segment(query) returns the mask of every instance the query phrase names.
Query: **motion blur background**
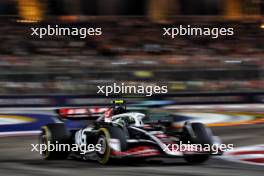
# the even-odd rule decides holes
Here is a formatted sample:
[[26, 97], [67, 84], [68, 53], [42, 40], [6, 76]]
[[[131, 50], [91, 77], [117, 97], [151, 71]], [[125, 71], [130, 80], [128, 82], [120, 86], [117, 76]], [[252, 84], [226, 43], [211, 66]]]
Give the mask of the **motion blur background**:
[[[242, 176], [263, 176], [263, 168], [264, 158], [264, 133], [263, 129], [264, 115], [264, 0], [0, 0], [0, 146], [0, 174], [16, 176], [43, 175], [55, 175], [72, 176], [77, 174], [81, 176], [94, 175], [131, 175], [152, 176], [157, 175]], [[57, 115], [54, 111], [55, 107], [62, 106], [92, 106], [109, 104], [109, 100], [101, 95], [96, 95], [97, 85], [115, 83], [154, 85], [159, 84], [167, 84], [169, 89], [168, 95], [154, 96], [149, 99], [142, 97], [134, 97], [128, 101], [130, 107], [162, 113], [175, 115], [176, 123], [182, 123], [188, 121], [202, 122], [210, 126], [214, 133], [222, 139], [223, 143], [235, 145], [235, 151], [227, 154], [220, 158], [212, 158], [206, 165], [189, 166], [182, 163], [156, 165], [158, 164], [141, 165], [137, 162], [131, 162], [129, 166], [99, 166], [90, 162], [68, 161], [41, 161], [38, 153], [30, 152], [30, 144], [37, 143], [40, 127], [48, 123], [57, 122]], [[206, 36], [183, 36], [173, 39], [163, 36], [163, 27], [176, 27], [180, 25], [191, 25], [197, 27], [217, 27], [234, 28], [235, 36], [221, 36], [216, 39]], [[31, 36], [31, 27], [47, 27], [47, 25], [58, 25], [64, 27], [102, 27], [103, 36], [91, 36], [81, 40], [79, 36], [46, 36], [40, 40], [37, 36]], [[228, 162], [233, 161], [252, 164], [246, 165]], [[85, 123], [77, 121], [81, 126]]]
[[[0, 94], [4, 95], [69, 94], [96, 94], [96, 85], [101, 83], [122, 82], [129, 84], [143, 83], [148, 84], [166, 83], [169, 87], [169, 93], [186, 92], [259, 92], [264, 90], [264, 20], [264, 0], [95, 0], [0, 0], [1, 23], [0, 34], [1, 43], [0, 48]], [[221, 37], [214, 39], [207, 37], [187, 36], [170, 39], [163, 36], [162, 26], [177, 26], [181, 24], [208, 27], [234, 27], [235, 36]], [[52, 36], [41, 39], [31, 36], [30, 27], [48, 26], [47, 24], [56, 24], [64, 26], [85, 27], [103, 27], [103, 35], [82, 39], [75, 37]]]

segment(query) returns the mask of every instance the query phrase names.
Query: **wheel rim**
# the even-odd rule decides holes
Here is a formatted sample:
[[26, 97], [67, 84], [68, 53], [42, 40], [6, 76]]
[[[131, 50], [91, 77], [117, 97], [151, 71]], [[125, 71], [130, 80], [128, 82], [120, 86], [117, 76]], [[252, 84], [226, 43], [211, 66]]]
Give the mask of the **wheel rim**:
[[98, 135], [99, 134], [97, 141], [96, 142], [96, 143], [101, 145], [100, 150], [98, 151], [96, 151], [98, 159], [97, 160], [98, 162], [102, 164], [106, 164], [109, 160], [110, 158], [111, 152], [110, 148], [108, 144], [108, 140], [110, 137], [109, 131], [105, 128], [101, 128], [100, 127]]
[[[43, 132], [40, 138], [40, 144], [42, 145], [46, 145], [47, 147], [47, 135]], [[45, 156], [47, 152], [46, 150], [44, 151], [40, 151], [40, 154], [43, 156]]]
[[107, 145], [106, 147], [106, 140], [105, 136], [101, 135], [98, 139], [97, 144], [101, 144], [99, 145], [101, 146], [99, 151], [97, 152], [102, 155], [106, 152]]

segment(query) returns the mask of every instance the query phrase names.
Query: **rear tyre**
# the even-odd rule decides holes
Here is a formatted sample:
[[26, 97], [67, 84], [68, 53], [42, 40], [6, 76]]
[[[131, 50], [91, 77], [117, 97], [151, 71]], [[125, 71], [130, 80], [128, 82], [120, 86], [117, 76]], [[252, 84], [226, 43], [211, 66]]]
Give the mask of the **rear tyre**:
[[96, 151], [97, 159], [97, 161], [101, 164], [105, 164], [109, 161], [111, 152], [109, 144], [110, 134], [108, 129], [106, 128], [100, 128], [97, 135], [96, 144], [97, 146], [99, 143], [100, 147], [100, 150]]
[[[184, 133], [185, 138], [183, 142], [187, 142], [189, 141], [193, 144], [202, 144], [203, 148], [206, 145], [211, 145], [213, 144], [212, 140], [213, 142], [212, 134], [209, 128], [205, 127], [204, 124], [200, 123], [191, 123], [190, 125], [191, 129], [191, 133], [194, 133], [191, 135], [189, 131], [189, 130], [186, 129], [186, 127], [184, 127]], [[189, 155], [185, 155], [184, 158], [188, 163], [193, 164], [199, 164], [205, 162], [210, 158], [210, 154], [206, 154], [199, 154]]]
[[59, 151], [55, 149], [53, 151], [52, 149], [48, 150], [48, 145], [53, 146], [51, 145], [55, 146], [59, 144], [65, 144], [69, 146], [70, 146], [70, 134], [68, 130], [66, 128], [64, 123], [56, 123], [52, 124], [47, 124], [47, 125], [42, 127], [41, 129], [41, 133], [39, 139], [39, 144], [41, 144], [46, 146], [45, 150], [42, 151], [41, 154], [44, 159], [49, 160], [66, 159], [68, 156], [70, 152], [70, 148], [68, 151], [67, 147], [65, 151]]

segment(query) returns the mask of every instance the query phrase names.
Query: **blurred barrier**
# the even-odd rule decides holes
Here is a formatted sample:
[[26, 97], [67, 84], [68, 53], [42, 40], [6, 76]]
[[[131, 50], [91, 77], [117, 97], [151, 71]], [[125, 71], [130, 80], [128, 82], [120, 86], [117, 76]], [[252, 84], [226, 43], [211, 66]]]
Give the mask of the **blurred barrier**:
[[0, 107], [46, 107], [69, 106], [85, 106], [94, 105], [98, 106], [102, 105], [110, 105], [112, 100], [121, 98], [127, 100], [128, 104], [135, 106], [156, 107], [167, 105], [171, 105], [206, 104], [232, 104], [255, 103], [264, 103], [264, 92], [255, 93], [251, 92], [245, 93], [246, 92], [228, 93], [216, 93], [181, 93], [177, 94], [155, 95], [151, 96], [153, 97], [137, 96], [109, 96], [109, 98], [104, 97], [100, 95], [63, 95], [53, 96], [49, 95], [29, 96], [0, 96]]

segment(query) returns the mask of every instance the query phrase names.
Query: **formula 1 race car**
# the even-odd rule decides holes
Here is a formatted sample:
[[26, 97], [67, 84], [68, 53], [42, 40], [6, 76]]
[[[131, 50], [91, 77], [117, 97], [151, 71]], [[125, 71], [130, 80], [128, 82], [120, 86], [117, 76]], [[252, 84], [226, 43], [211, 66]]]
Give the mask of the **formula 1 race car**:
[[[42, 127], [42, 132], [40, 136], [40, 144], [57, 144], [65, 144], [78, 146], [75, 151], [63, 150], [48, 150], [47, 148], [41, 152], [44, 159], [65, 159], [71, 155], [86, 160], [96, 160], [102, 164], [107, 164], [111, 159], [140, 158], [144, 159], [152, 157], [171, 158], [181, 157], [190, 163], [201, 163], [207, 161], [212, 154], [221, 154], [221, 150], [219, 153], [213, 153], [210, 149], [205, 151], [205, 147], [212, 146], [218, 146], [221, 144], [218, 138], [212, 135], [212, 131], [200, 123], [186, 123], [181, 129], [167, 130], [165, 126], [159, 125], [146, 124], [143, 122], [144, 114], [136, 112], [129, 112], [126, 108], [122, 101], [114, 101], [114, 107], [106, 108], [63, 108], [57, 110], [59, 122], [47, 125]], [[64, 119], [71, 120], [89, 119], [92, 122], [88, 124], [83, 128], [79, 129], [68, 129]], [[88, 146], [96, 146], [91, 150], [82, 150]], [[181, 149], [180, 145], [185, 145], [184, 150]], [[192, 144], [196, 144], [194, 148]]]

